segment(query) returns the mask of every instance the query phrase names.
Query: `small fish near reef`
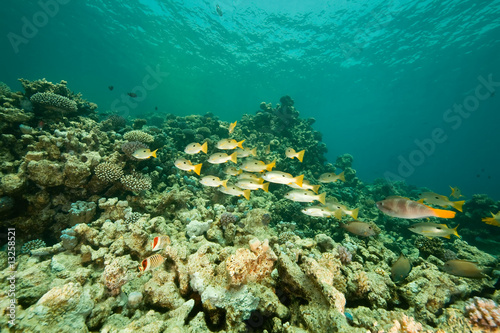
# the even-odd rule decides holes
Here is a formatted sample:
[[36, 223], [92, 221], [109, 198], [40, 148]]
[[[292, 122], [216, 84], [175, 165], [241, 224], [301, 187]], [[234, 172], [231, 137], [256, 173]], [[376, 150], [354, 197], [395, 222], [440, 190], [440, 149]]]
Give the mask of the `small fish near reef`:
[[200, 175], [202, 164], [202, 163], [195, 165], [192, 164], [191, 161], [188, 160], [183, 158], [178, 158], [174, 163], [175, 167], [176, 167], [181, 170], [188, 171], [193, 171], [198, 175]]
[[491, 212], [492, 217], [481, 218], [483, 219], [481, 220], [487, 224], [488, 224], [496, 226], [500, 226], [500, 211], [495, 214], [494, 214]]
[[326, 193], [322, 193], [318, 195], [311, 191], [305, 190], [294, 190], [285, 194], [284, 197], [290, 200], [298, 202], [311, 202], [318, 201], [322, 203], [323, 204], [325, 204], [326, 197]]
[[227, 162], [230, 161], [236, 164], [237, 162], [237, 154], [235, 151], [233, 154], [229, 155], [225, 153], [215, 153], [211, 155], [210, 156], [207, 161], [208, 162], [212, 164], [222, 164]]
[[223, 14], [223, 13], [219, 5], [217, 3], [216, 7], [216, 11], [219, 16], [222, 16]]
[[194, 142], [187, 145], [184, 151], [187, 154], [192, 155], [197, 154], [200, 152], [207, 154], [207, 142], [206, 142], [202, 144]]
[[430, 238], [435, 237], [442, 237], [450, 239], [451, 235], [454, 235], [461, 238], [457, 232], [458, 224], [454, 229], [448, 228], [447, 224], [440, 224], [425, 222], [423, 223], [418, 223], [410, 226], [408, 229], [413, 232]]
[[139, 267], [140, 273], [144, 273], [160, 266], [165, 262], [165, 258], [159, 254], [155, 254], [147, 258], [142, 261], [140, 266]]
[[156, 236], [153, 240], [151, 245], [152, 249], [152, 251], [158, 251], [166, 247], [166, 246], [171, 244], [170, 238], [168, 235], [165, 235], [161, 236]]
[[423, 203], [424, 202], [429, 203], [427, 204], [437, 205], [442, 207], [446, 207], [450, 206], [457, 210], [461, 212], [463, 211], [462, 207], [465, 202], [466, 201], [452, 201], [447, 198], [449, 197], [432, 192], [424, 192], [419, 195], [419, 202]]
[[301, 210], [302, 213], [309, 216], [315, 217], [319, 217], [324, 218], [331, 217], [333, 213], [326, 208], [327, 207], [319, 206], [310, 206]]
[[315, 192], [317, 195], [320, 186], [322, 185], [313, 185], [307, 180], [303, 180], [302, 185], [303, 186], [299, 186], [295, 183], [291, 183], [287, 185], [290, 187], [296, 189], [311, 190]]
[[132, 92], [128, 92], [127, 95], [133, 98], [136, 98], [137, 96], [137, 94]]
[[225, 194], [231, 195], [234, 196], [242, 196], [246, 198], [248, 201], [250, 198], [251, 190], [248, 189], [244, 190], [232, 184], [230, 184], [226, 186], [228, 187], [219, 187], [219, 191]]
[[262, 178], [267, 181], [272, 183], [283, 184], [287, 185], [293, 183], [294, 183], [300, 187], [302, 187], [302, 183], [303, 181], [304, 175], [301, 175], [294, 177], [291, 174], [279, 171], [269, 171], [262, 175]]
[[451, 192], [450, 196], [454, 198], [459, 199], [459, 198], [465, 196], [461, 194], [461, 190], [457, 187], [451, 187], [450, 185]]
[[321, 175], [320, 176], [318, 180], [319, 182], [324, 183], [333, 183], [337, 181], [338, 180], [345, 182], [344, 170], [340, 174], [330, 173], [325, 173]]
[[230, 123], [228, 130], [229, 134], [232, 134], [237, 124], [237, 121], [236, 121], [232, 123]]
[[442, 268], [442, 270], [450, 274], [463, 277], [474, 278], [486, 278], [490, 277], [486, 274], [487, 269], [483, 269], [479, 268], [477, 264], [474, 262], [463, 260], [456, 259], [454, 260], [450, 260], [446, 262]]
[[272, 169], [275, 165], [276, 163], [275, 159], [272, 163], [266, 164], [262, 161], [252, 159], [248, 159], [240, 166], [241, 170], [248, 172], [262, 172], [266, 170], [268, 171], [272, 171]]
[[199, 180], [202, 185], [210, 187], [218, 187], [220, 186], [227, 187], [227, 179], [225, 180], [221, 180], [219, 177], [215, 176], [210, 175], [202, 177], [200, 180]]
[[242, 145], [245, 140], [239, 141], [239, 142], [234, 139], [223, 139], [219, 141], [218, 141], [215, 148], [225, 150], [230, 150], [234, 149], [238, 147], [242, 149], [243, 149], [243, 146]]
[[401, 253], [399, 258], [395, 261], [391, 268], [391, 276], [392, 280], [396, 283], [398, 283], [402, 281], [408, 276], [412, 269], [411, 264], [408, 258], [407, 258]]
[[263, 179], [259, 180], [249, 179], [241, 179], [235, 183], [235, 185], [243, 189], [254, 190], [262, 189], [263, 191], [268, 192], [269, 184], [271, 183], [263, 183]]
[[285, 152], [286, 157], [292, 159], [297, 158], [302, 163], [305, 151], [306, 150], [304, 150], [297, 152], [292, 148], [287, 148]]
[[340, 224], [340, 227], [356, 235], [363, 237], [369, 237], [377, 235], [377, 233], [371, 224], [369, 223], [364, 222], [360, 221], [348, 221], [350, 222]]
[[140, 148], [142, 149], [138, 149], [131, 155], [135, 158], [141, 160], [148, 159], [151, 157], [157, 158], [156, 153], [158, 149], [151, 151], [150, 149], [146, 149]]
[[111, 92], [114, 88], [114, 86], [110, 85], [109, 87], [108, 85], [108, 88]]
[[456, 212], [452, 211], [437, 209], [428, 206], [416, 201], [410, 200], [410, 199], [398, 196], [391, 196], [383, 200], [376, 203], [377, 208], [387, 215], [393, 217], [409, 219], [415, 219], [431, 217], [450, 218], [455, 218]]

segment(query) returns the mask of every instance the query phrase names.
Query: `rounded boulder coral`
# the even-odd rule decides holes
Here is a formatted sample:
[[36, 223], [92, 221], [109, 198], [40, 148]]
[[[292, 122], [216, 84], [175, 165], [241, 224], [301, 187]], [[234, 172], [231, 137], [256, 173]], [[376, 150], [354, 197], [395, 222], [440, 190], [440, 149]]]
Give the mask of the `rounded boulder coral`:
[[123, 170], [118, 166], [109, 162], [103, 162], [96, 166], [95, 171], [96, 176], [101, 180], [107, 182], [113, 182], [119, 179], [123, 176]]
[[47, 109], [63, 113], [77, 113], [77, 103], [68, 98], [57, 94], [46, 92], [42, 93], [38, 92], [31, 96], [30, 101], [35, 105], [42, 106]]
[[153, 136], [142, 131], [137, 130], [133, 130], [124, 134], [123, 138], [129, 141], [138, 141], [144, 143], [150, 143], [154, 141], [154, 137]]

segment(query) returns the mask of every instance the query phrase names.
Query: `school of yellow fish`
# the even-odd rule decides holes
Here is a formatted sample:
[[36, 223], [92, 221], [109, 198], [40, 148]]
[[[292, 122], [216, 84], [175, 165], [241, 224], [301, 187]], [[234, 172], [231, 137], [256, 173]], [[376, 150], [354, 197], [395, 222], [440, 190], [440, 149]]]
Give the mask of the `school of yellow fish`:
[[[354, 220], [344, 223], [340, 222], [340, 227], [358, 236], [369, 237], [377, 235], [376, 226], [371, 222], [357, 221], [359, 208], [351, 209], [341, 204], [334, 198], [326, 198], [326, 193], [318, 193], [321, 184], [312, 184], [301, 175], [295, 176], [282, 171], [273, 170], [277, 161], [267, 163], [257, 159], [257, 148], [242, 147], [245, 140], [238, 141], [227, 137], [217, 142], [215, 147], [220, 150], [229, 151], [235, 150], [231, 153], [219, 152], [211, 154], [206, 161], [211, 164], [226, 165], [223, 171], [229, 178], [223, 180], [213, 175], [206, 175], [198, 179], [201, 185], [218, 188], [220, 192], [234, 196], [242, 196], [249, 201], [251, 191], [262, 190], [268, 193], [269, 183], [286, 185], [293, 189], [283, 196], [287, 199], [298, 202], [311, 203], [316, 201], [321, 204], [304, 207], [301, 212], [309, 216], [323, 218], [334, 217], [340, 221], [345, 214]], [[426, 204], [449, 207], [461, 212], [464, 201], [452, 201], [446, 196], [431, 192], [422, 192], [418, 201], [398, 196], [391, 196], [376, 203], [376, 207], [385, 214], [392, 217], [407, 219], [418, 219], [434, 217], [450, 219], [455, 217], [455, 211], [434, 208]], [[445, 224], [423, 222], [411, 225], [408, 229], [413, 232], [430, 238], [435, 237], [449, 238], [453, 235], [460, 237], [457, 231], [458, 225], [454, 228], [450, 228]], [[487, 277], [485, 270], [478, 267], [475, 263], [463, 260], [448, 260], [442, 269], [446, 272], [459, 276], [475, 278]], [[411, 263], [402, 253], [392, 266], [391, 277], [397, 283], [403, 281], [411, 270]], [[200, 176], [203, 163], [195, 164], [185, 158], [178, 158], [174, 163], [175, 167], [181, 170], [195, 173]], [[162, 265], [165, 260], [159, 253], [142, 260], [139, 271], [143, 273]], [[184, 150], [185, 154], [192, 155], [208, 152], [207, 142], [201, 143], [194, 142], [187, 145]], [[344, 171], [340, 173], [323, 173], [318, 179], [319, 183], [326, 184], [340, 181], [345, 182]], [[155, 237], [151, 245], [153, 252], [160, 250], [171, 243], [169, 237], [165, 235]], [[134, 151], [133, 155], [138, 161], [155, 157], [157, 150], [141, 149]], [[306, 150], [297, 151], [290, 147], [285, 150], [285, 157], [295, 159], [302, 163]], [[483, 218], [482, 222], [500, 227], [500, 211], [490, 217]], [[463, 197], [459, 188], [450, 186], [451, 190], [450, 196], [456, 199]], [[236, 122], [229, 124], [228, 133], [232, 134], [237, 124]], [[238, 167], [238, 159], [246, 158]], [[230, 176], [236, 178], [231, 184]], [[265, 153], [269, 154], [269, 145]], [[233, 165], [228, 165], [230, 161]]]

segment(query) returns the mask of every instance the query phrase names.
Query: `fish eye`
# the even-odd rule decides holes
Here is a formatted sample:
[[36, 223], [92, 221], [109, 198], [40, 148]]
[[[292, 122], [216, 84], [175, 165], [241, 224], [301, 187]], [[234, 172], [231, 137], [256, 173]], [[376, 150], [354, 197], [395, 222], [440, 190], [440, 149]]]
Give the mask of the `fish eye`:
[[435, 227], [440, 230], [442, 229], [442, 228], [438, 226], [439, 227]]
[[439, 199], [440, 198], [436, 196], [435, 199]]

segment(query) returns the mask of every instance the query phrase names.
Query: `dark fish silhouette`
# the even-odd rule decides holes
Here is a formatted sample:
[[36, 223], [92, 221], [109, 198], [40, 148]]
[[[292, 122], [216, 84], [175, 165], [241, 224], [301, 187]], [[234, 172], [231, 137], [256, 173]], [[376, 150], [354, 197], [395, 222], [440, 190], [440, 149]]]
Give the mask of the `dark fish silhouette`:
[[223, 14], [223, 13], [219, 5], [217, 3], [216, 7], [216, 11], [219, 16], [222, 16]]
[[159, 107], [155, 106], [155, 110], [158, 110], [158, 108]]
[[114, 88], [114, 86], [110, 85], [109, 87], [108, 85], [108, 88], [111, 92]]
[[136, 93], [128, 92], [127, 95], [133, 98], [137, 97], [137, 94]]

